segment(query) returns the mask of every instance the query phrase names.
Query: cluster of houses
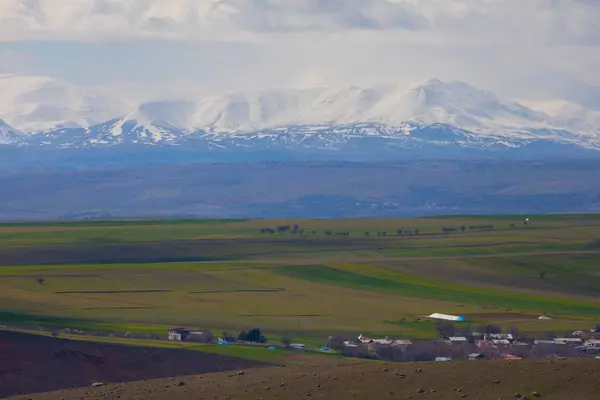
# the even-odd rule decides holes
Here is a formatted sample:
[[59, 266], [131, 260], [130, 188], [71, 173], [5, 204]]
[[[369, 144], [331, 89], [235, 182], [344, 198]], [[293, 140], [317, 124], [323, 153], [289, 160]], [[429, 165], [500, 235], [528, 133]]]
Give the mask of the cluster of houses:
[[[329, 352], [333, 349], [351, 357], [375, 357], [389, 359], [396, 361], [432, 361], [445, 362], [455, 360], [473, 360], [492, 359], [519, 360], [523, 358], [579, 358], [583, 357], [600, 359], [600, 332], [596, 329], [588, 332], [579, 330], [565, 336], [548, 339], [539, 339], [516, 337], [517, 333], [485, 332], [487, 333], [469, 332], [467, 336], [442, 336], [435, 340], [413, 339], [373, 338], [360, 334], [354, 339], [345, 340], [340, 338], [330, 337], [327, 345], [315, 350]], [[171, 329], [168, 333], [168, 339], [174, 341], [214, 342], [212, 335], [207, 332], [199, 332], [180, 327]], [[286, 343], [285, 347], [292, 350], [308, 350], [306, 345]], [[462, 317], [439, 315], [430, 316], [453, 321], [464, 321]], [[219, 338], [217, 344], [225, 345], [231, 342], [240, 343], [235, 338]], [[277, 347], [270, 345], [268, 349], [277, 351]]]
[[412, 341], [403, 339], [389, 339], [387, 336], [383, 339], [372, 339], [360, 334], [356, 340], [347, 340], [343, 342], [345, 347], [350, 348], [357, 348], [361, 345], [381, 345], [395, 347], [405, 347], [413, 344]]
[[560, 358], [583, 357], [600, 359], [600, 338], [592, 332], [588, 334], [582, 331], [574, 331], [570, 337], [559, 337], [547, 340], [528, 339], [515, 337], [510, 333], [471, 333], [468, 337], [462, 336], [442, 337], [436, 340], [410, 340], [385, 338], [381, 339], [367, 337], [361, 334], [354, 340], [347, 340], [343, 342], [349, 353], [361, 349], [367, 353], [378, 354], [387, 349], [386, 353], [392, 352], [417, 354], [425, 358], [420, 361], [432, 360], [440, 362], [450, 361], [454, 359], [469, 360], [494, 359], [515, 360], [526, 358]]

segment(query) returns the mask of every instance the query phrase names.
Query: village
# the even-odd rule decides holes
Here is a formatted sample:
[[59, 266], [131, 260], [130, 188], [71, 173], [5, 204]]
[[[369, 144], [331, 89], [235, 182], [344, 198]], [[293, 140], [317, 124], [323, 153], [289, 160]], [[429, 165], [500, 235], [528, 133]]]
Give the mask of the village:
[[[600, 327], [584, 330], [576, 330], [565, 334], [542, 338], [529, 337], [513, 328], [510, 333], [504, 333], [498, 326], [490, 325], [482, 326], [480, 331], [471, 331], [464, 317], [435, 313], [427, 317], [438, 321], [435, 326], [440, 336], [436, 339], [423, 339], [373, 338], [360, 334], [353, 338], [330, 336], [322, 346], [311, 347], [301, 343], [293, 343], [287, 339], [283, 339], [277, 344], [267, 341], [258, 328], [247, 332], [243, 332], [236, 338], [228, 336], [220, 336], [215, 340], [210, 332], [200, 332], [180, 327], [169, 330], [168, 339], [174, 341], [191, 341], [224, 345], [237, 345], [262, 346], [271, 351], [283, 350], [298, 351], [306, 351], [337, 354], [341, 356], [400, 362], [411, 362], [432, 361], [439, 362], [498, 359], [513, 361], [529, 358], [542, 359], [592, 358], [600, 360]], [[545, 319], [550, 317], [540, 316]]]

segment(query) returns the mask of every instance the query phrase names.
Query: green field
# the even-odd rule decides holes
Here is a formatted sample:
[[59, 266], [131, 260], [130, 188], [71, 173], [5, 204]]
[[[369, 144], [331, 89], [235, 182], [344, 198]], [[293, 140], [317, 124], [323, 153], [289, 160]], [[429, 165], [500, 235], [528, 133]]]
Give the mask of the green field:
[[[0, 324], [122, 332], [165, 333], [169, 326], [180, 325], [236, 334], [241, 330], [259, 326], [274, 342], [284, 335], [310, 343], [321, 343], [330, 335], [354, 336], [359, 333], [414, 338], [435, 336], [434, 322], [424, 317], [434, 312], [462, 314], [474, 325], [493, 323], [532, 332], [590, 329], [600, 322], [600, 217], [595, 215], [530, 216], [531, 222], [525, 226], [523, 216], [482, 217], [468, 216], [396, 220], [181, 220], [0, 224]], [[298, 232], [262, 233], [260, 229], [299, 225]], [[487, 229], [469, 229], [469, 226], [494, 225]], [[552, 320], [538, 320], [541, 314], [552, 316]], [[443, 234], [442, 227], [457, 229]]]

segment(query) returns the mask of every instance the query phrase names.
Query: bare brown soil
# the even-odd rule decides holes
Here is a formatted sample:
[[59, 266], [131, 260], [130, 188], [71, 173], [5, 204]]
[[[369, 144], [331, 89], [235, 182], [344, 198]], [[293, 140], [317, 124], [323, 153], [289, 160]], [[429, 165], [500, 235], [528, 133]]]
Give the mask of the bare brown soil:
[[248, 360], [201, 352], [172, 349], [134, 347], [69, 340], [0, 330], [0, 398], [14, 395], [88, 386], [95, 382], [124, 382], [173, 376], [235, 370], [260, 366], [265, 364]]
[[228, 373], [200, 375], [103, 386], [96, 388], [86, 388], [27, 396], [33, 400], [91, 399], [209, 399], [213, 400], [238, 399], [383, 399], [424, 399], [439, 400], [472, 399], [490, 400], [501, 399], [539, 399], [562, 400], [596, 400], [600, 391], [600, 360], [585, 360], [545, 361], [523, 360], [519, 361], [481, 361], [413, 364], [406, 363], [392, 364], [337, 361], [336, 365], [318, 364], [246, 370], [242, 374]]

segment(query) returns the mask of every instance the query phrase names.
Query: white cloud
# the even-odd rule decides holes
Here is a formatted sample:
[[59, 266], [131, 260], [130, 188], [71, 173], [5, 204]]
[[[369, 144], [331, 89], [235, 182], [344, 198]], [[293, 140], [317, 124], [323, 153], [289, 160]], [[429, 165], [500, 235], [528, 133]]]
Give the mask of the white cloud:
[[600, 3], [594, 0], [305, 0], [1, 0], [0, 9], [0, 41], [16, 41], [26, 39], [98, 40], [103, 39], [151, 37], [174, 38], [189, 40], [243, 39], [244, 34], [254, 33], [325, 32], [338, 33], [350, 30], [385, 30], [396, 29], [401, 31], [425, 31], [441, 40], [482, 41], [490, 39], [500, 41], [511, 40], [518, 36], [520, 40], [553, 43], [598, 43], [600, 39], [600, 26], [597, 22], [600, 12]]
[[358, 84], [381, 82], [409, 83], [436, 77], [446, 80], [462, 80], [512, 97], [545, 99], [557, 96], [587, 104], [599, 104], [600, 62], [600, 1], [594, 0], [0, 0], [0, 69], [27, 74], [50, 75], [78, 83], [107, 85], [129, 92], [136, 87], [137, 94], [157, 97], [192, 92], [209, 92], [263, 88]]

